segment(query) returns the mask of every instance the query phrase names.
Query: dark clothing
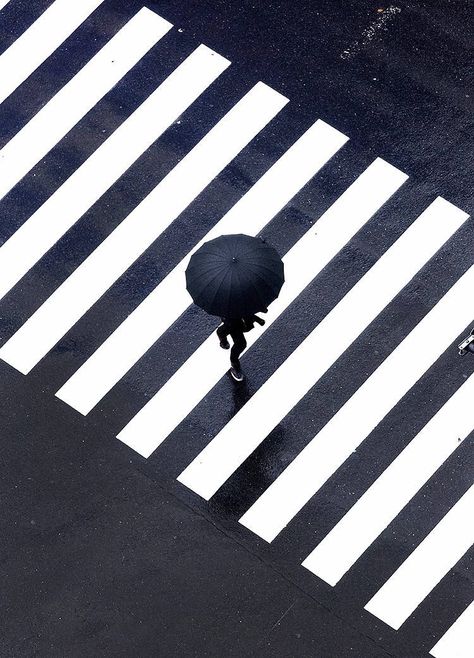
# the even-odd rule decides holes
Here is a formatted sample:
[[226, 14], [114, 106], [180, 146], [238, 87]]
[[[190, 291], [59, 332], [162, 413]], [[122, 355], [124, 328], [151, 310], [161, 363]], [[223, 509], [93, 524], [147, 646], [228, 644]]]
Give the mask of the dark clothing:
[[222, 318], [223, 324], [217, 330], [217, 334], [221, 342], [225, 341], [230, 334], [233, 344], [230, 355], [231, 364], [237, 371], [241, 370], [239, 358], [242, 353], [247, 347], [247, 343], [244, 334], [254, 328], [255, 321], [261, 325], [265, 324], [264, 320], [255, 315], [244, 318]]
[[223, 319], [223, 323], [217, 330], [217, 334], [221, 342], [225, 341], [229, 335], [232, 339], [233, 343], [231, 350], [230, 357], [231, 364], [237, 371], [241, 370], [239, 358], [241, 354], [247, 346], [247, 343], [244, 336], [244, 325], [242, 319]]
[[254, 326], [255, 322], [262, 326], [265, 324], [265, 321], [256, 315], [252, 315], [250, 316], [242, 319], [242, 321], [244, 325], [244, 332], [249, 331], [254, 328]]

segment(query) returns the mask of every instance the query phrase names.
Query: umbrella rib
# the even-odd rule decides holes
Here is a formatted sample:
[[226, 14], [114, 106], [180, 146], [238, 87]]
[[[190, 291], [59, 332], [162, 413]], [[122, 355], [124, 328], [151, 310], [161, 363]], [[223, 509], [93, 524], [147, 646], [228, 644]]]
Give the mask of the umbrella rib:
[[217, 263], [213, 265], [209, 264], [206, 269], [203, 269], [199, 264], [188, 268], [188, 272], [192, 277], [193, 273], [193, 269], [197, 269], [199, 274], [199, 277], [212, 273], [213, 271], [222, 270], [223, 267], [222, 264], [217, 264]]
[[199, 297], [207, 287], [213, 283], [218, 277], [219, 273], [217, 273], [217, 274], [208, 280], [202, 285], [198, 288], [198, 292], [195, 292], [195, 297]]
[[236, 278], [238, 279], [239, 285], [239, 298], [242, 294], [242, 289], [244, 285], [240, 275], [240, 270], [237, 268], [235, 271]]
[[[246, 265], [247, 264], [251, 266], [255, 266], [258, 267], [262, 269], [265, 269], [275, 274], [275, 270], [270, 267], [266, 264], [261, 261], [246, 261]], [[280, 263], [283, 262], [280, 260], [278, 261], [274, 261]]]
[[[253, 275], [258, 278], [269, 288], [274, 292], [276, 291], [276, 285], [260, 275], [258, 272], [252, 272]], [[281, 288], [281, 285], [279, 289], [278, 287], [278, 293]], [[275, 272], [273, 274], [276, 276]], [[283, 286], [283, 281], [282, 284]]]
[[262, 299], [262, 298], [261, 294], [259, 290], [256, 286], [253, 280], [250, 280], [251, 285], [254, 290], [256, 294], [256, 295], [264, 307], [266, 307], [267, 303], [266, 300]]
[[220, 236], [222, 237], [218, 238], [221, 249], [226, 252], [228, 256], [232, 257], [234, 255], [232, 250], [231, 247], [229, 237], [231, 236]]
[[207, 306], [211, 309], [218, 294], [228, 273], [227, 271], [222, 278], [219, 284], [216, 289], [214, 294], [212, 298]]
[[214, 247], [216, 247], [216, 245], [209, 246], [205, 244], [201, 246], [201, 247], [196, 253], [195, 251], [195, 255], [199, 256], [201, 255], [210, 256], [208, 255], [215, 256], [221, 258], [223, 257], [222, 250], [216, 249], [218, 250], [214, 251]]
[[263, 265], [263, 266], [259, 263], [251, 263], [253, 264], [249, 264], [248, 270], [252, 272], [253, 274], [261, 276], [265, 275], [260, 271], [264, 270], [274, 276], [280, 277], [280, 273], [277, 270]]
[[230, 268], [230, 285], [228, 286], [226, 303], [225, 305], [225, 309], [228, 310], [230, 305], [230, 302], [234, 283], [234, 268]]

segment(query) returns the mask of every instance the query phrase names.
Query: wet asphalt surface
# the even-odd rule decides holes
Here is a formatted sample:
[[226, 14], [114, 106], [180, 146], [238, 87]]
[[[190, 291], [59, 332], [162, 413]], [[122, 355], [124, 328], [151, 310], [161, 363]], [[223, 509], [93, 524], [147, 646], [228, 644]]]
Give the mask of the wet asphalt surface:
[[[471, 214], [473, 210], [472, 56], [474, 7], [472, 1], [394, 2], [311, 0], [264, 2], [237, 0], [137, 1], [109, 0], [0, 107], [0, 146], [6, 143], [144, 3], [176, 26], [1, 203], [0, 240], [6, 240], [200, 42], [231, 60], [233, 65], [134, 165], [0, 303], [0, 338], [4, 342], [244, 93], [260, 79], [289, 98], [289, 104], [122, 277], [27, 377], [0, 361], [2, 389], [0, 412], [1, 470], [0, 552], [2, 657], [116, 656], [173, 658], [263, 656], [289, 658], [422, 658], [473, 599], [472, 548], [397, 633], [363, 610], [363, 606], [473, 482], [473, 439], [468, 437], [418, 496], [334, 590], [301, 567], [301, 561], [474, 369], [474, 359], [457, 357], [455, 348], [446, 352], [271, 546], [236, 523], [240, 516], [473, 262], [474, 233], [471, 219], [356, 341], [208, 504], [175, 482], [175, 478], [420, 213], [438, 194]], [[349, 136], [351, 140], [261, 233], [283, 255], [378, 155], [410, 175], [402, 194], [391, 199], [241, 360], [249, 378], [240, 388], [225, 377], [147, 461], [117, 441], [114, 437], [217, 325], [197, 308], [191, 307], [85, 419], [53, 394], [119, 324], [317, 117]], [[14, 0], [0, 14], [0, 46], [3, 51], [51, 3]]]

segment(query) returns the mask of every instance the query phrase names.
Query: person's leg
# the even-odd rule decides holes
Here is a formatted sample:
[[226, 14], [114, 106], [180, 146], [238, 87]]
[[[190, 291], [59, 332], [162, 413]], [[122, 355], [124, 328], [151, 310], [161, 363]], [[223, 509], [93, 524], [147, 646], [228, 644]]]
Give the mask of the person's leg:
[[231, 373], [235, 380], [241, 381], [243, 377], [239, 357], [245, 349], [247, 345], [244, 335], [241, 333], [237, 334], [231, 334], [233, 345], [231, 350], [230, 359], [232, 367]]
[[224, 349], [229, 349], [230, 347], [228, 340], [227, 341], [228, 332], [225, 324], [221, 324], [218, 328], [216, 332], [220, 342], [220, 346]]

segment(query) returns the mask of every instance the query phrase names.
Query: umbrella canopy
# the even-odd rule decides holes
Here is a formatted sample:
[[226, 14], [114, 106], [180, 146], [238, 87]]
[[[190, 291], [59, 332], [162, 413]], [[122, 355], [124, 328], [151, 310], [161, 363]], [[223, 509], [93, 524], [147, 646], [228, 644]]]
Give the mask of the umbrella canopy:
[[276, 250], [261, 239], [241, 234], [221, 236], [202, 245], [192, 256], [186, 270], [186, 281], [187, 289], [196, 304], [212, 315], [229, 318], [244, 317], [265, 310], [269, 304], [277, 298], [284, 281], [284, 270], [283, 263]]

